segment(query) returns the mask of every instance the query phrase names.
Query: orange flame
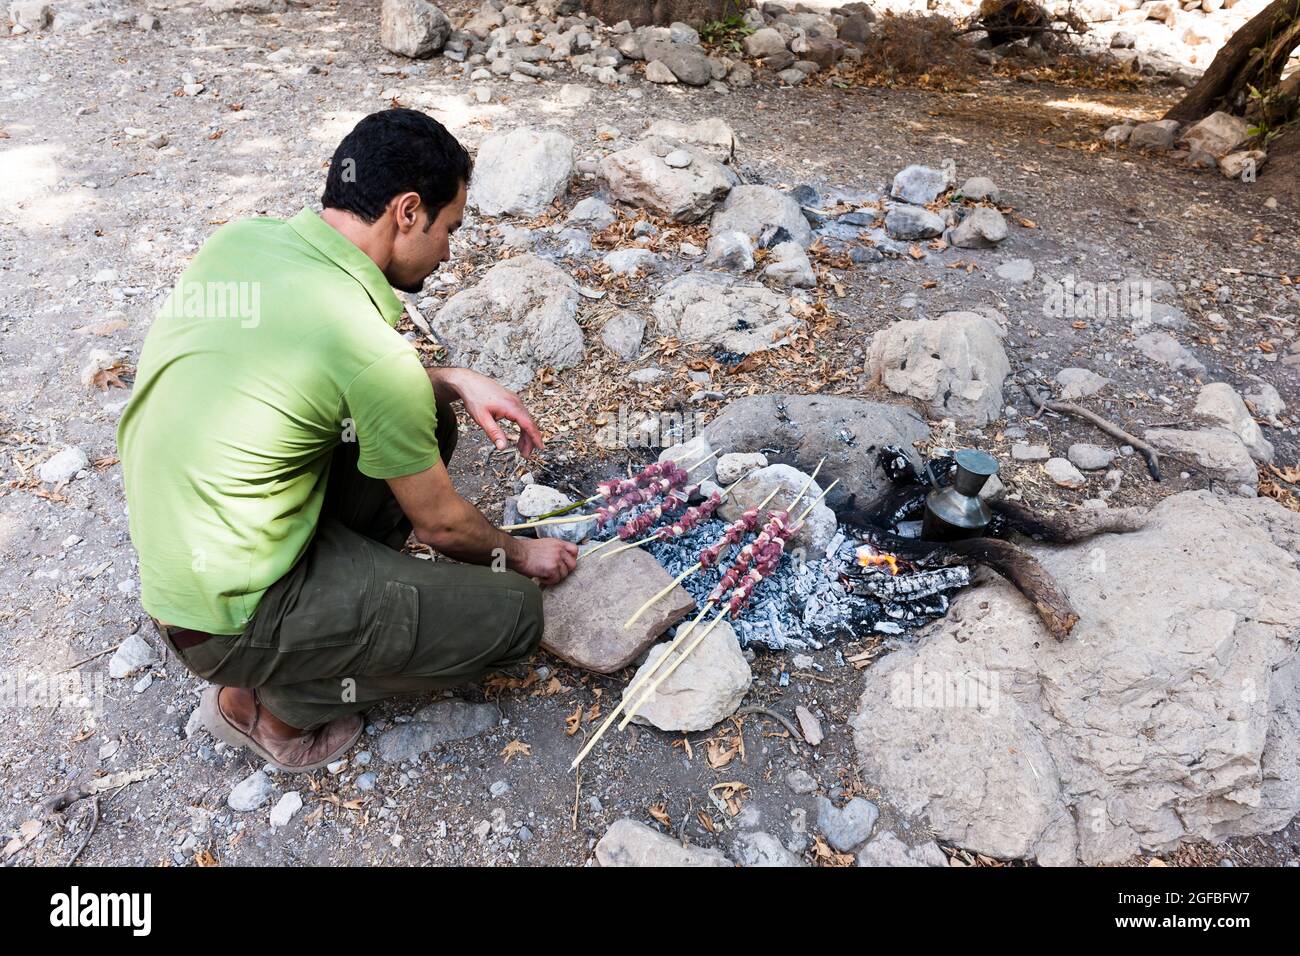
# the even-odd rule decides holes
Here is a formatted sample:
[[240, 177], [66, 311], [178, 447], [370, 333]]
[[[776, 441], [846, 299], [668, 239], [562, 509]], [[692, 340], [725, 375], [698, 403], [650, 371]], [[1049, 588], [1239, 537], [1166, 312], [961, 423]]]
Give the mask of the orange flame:
[[885, 567], [891, 575], [898, 575], [900, 571], [899, 561], [894, 555], [877, 551], [868, 545], [864, 545], [856, 550], [856, 562], [863, 567]]

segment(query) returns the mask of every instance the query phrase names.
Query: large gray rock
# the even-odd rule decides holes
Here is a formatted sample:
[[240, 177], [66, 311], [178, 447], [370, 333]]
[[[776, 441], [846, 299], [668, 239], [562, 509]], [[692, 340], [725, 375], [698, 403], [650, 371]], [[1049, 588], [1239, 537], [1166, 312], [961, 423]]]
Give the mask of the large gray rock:
[[[652, 725], [663, 731], [688, 732], [708, 730], [734, 713], [740, 705], [752, 682], [751, 670], [740, 650], [736, 636], [729, 622], [724, 620], [711, 629], [694, 649], [636, 710], [633, 722]], [[711, 613], [668, 659], [651, 679], [633, 692], [629, 707], [635, 705], [653, 681], [681, 658], [684, 649], [694, 643], [713, 619]], [[668, 651], [669, 643], [661, 643], [651, 649], [644, 664], [637, 670], [637, 678], [656, 669]]]
[[658, 600], [629, 630], [623, 626], [643, 602], [671, 583], [673, 577], [644, 550], [632, 549], [608, 558], [607, 551], [578, 561], [575, 571], [560, 584], [543, 590], [544, 632], [542, 648], [579, 667], [599, 673], [615, 673], [639, 657], [656, 639], [695, 608], [695, 602], [680, 585]]
[[764, 27], [745, 37], [742, 42], [746, 56], [753, 58], [762, 58], [784, 52], [786, 48], [786, 40], [779, 31], [771, 27]]
[[479, 148], [468, 194], [468, 203], [486, 216], [508, 215], [533, 217], [544, 211], [565, 191], [573, 171], [574, 142], [566, 135], [556, 130], [523, 127], [489, 136]]
[[[707, 215], [732, 188], [734, 176], [728, 169], [708, 156], [705, 151], [664, 137], [650, 136], [633, 146], [606, 156], [600, 163], [600, 173], [615, 199], [683, 223], [695, 222]], [[670, 166], [663, 160], [677, 150], [683, 150], [691, 156], [691, 163], [684, 167]]]
[[452, 31], [451, 23], [445, 14], [437, 7], [425, 0], [383, 0], [380, 21], [380, 43], [387, 50], [411, 58], [427, 58], [442, 49]]
[[1206, 385], [1201, 390], [1193, 412], [1200, 420], [1226, 429], [1234, 433], [1247, 448], [1252, 458], [1263, 463], [1272, 463], [1274, 456], [1273, 446], [1263, 435], [1262, 431], [1240, 396], [1229, 384], [1220, 382]]
[[409, 760], [442, 744], [479, 735], [496, 727], [500, 721], [500, 713], [496, 705], [489, 703], [474, 703], [446, 698], [417, 711], [409, 723], [397, 724], [383, 733], [377, 747], [381, 757], [392, 764]]
[[902, 204], [892, 204], [885, 217], [885, 229], [889, 236], [895, 239], [907, 241], [931, 238], [939, 236], [945, 228], [944, 220], [936, 214], [922, 207]]
[[[773, 464], [750, 472], [734, 489], [718, 510], [719, 516], [727, 521], [734, 521], [750, 508], [757, 506], [775, 490], [776, 495], [766, 509], [790, 509], [792, 517], [797, 517], [815, 500], [830, 481], [819, 476], [791, 509], [790, 504], [809, 479], [809, 475], [788, 464]], [[803, 549], [807, 556], [821, 556], [837, 531], [836, 517], [824, 500], [813, 509], [805, 521], [803, 528], [787, 541], [787, 550]]]
[[1168, 853], [1185, 842], [1273, 832], [1300, 813], [1300, 672], [1294, 633], [1300, 616], [1300, 516], [1264, 499], [1220, 498], [1204, 491], [1172, 495], [1154, 508], [1144, 529], [1130, 534], [1105, 534], [1068, 546], [1027, 545], [1072, 601], [1082, 620], [1063, 643], [1050, 638], [1027, 600], [998, 577], [958, 595], [948, 616], [864, 672], [864, 692], [851, 723], [863, 773], [902, 813], [926, 816], [938, 838], [998, 858], [1036, 858], [1040, 864], [1118, 863], [1140, 852]]
[[802, 323], [790, 313], [788, 299], [771, 291], [761, 284], [746, 282], [733, 276], [716, 273], [690, 272], [678, 277], [664, 286], [651, 306], [658, 334], [675, 336], [687, 342], [710, 342], [742, 355], [765, 350]]
[[933, 418], [950, 417], [962, 424], [983, 425], [999, 417], [1003, 408], [1002, 387], [1011, 367], [1001, 342], [1002, 330], [996, 321], [975, 312], [951, 312], [932, 320], [909, 320], [896, 323], [874, 334], [867, 362], [868, 372], [890, 390], [919, 400]]
[[1258, 470], [1249, 450], [1236, 433], [1220, 426], [1197, 430], [1182, 430], [1170, 428], [1152, 428], [1145, 431], [1142, 437], [1158, 451], [1185, 458], [1204, 471], [1213, 479], [1235, 486], [1243, 484], [1253, 487], [1258, 484]]
[[891, 196], [911, 204], [924, 205], [932, 202], [952, 184], [953, 180], [949, 171], [913, 164], [898, 172], [892, 181]]
[[579, 296], [575, 281], [555, 265], [531, 255], [523, 255], [499, 263], [487, 271], [477, 285], [450, 298], [432, 322], [455, 362], [489, 375], [511, 389], [521, 389], [533, 380], [540, 365], [561, 369], [578, 364], [583, 358], [583, 336], [575, 318]]
[[817, 277], [809, 257], [800, 244], [794, 241], [785, 241], [773, 247], [762, 273], [764, 277], [794, 288], [814, 288], [817, 284]]
[[834, 509], [852, 503], [864, 508], [893, 486], [875, 461], [882, 446], [900, 446], [916, 465], [921, 463], [913, 444], [930, 438], [929, 428], [912, 409], [843, 396], [774, 394], [743, 397], [729, 404], [702, 432], [702, 438], [713, 448], [739, 451], [764, 448], [770, 460], [782, 460], [810, 473], [825, 458], [818, 480], [824, 487], [837, 478], [839, 482], [823, 501]]
[[595, 847], [596, 861], [603, 867], [728, 867], [733, 865], [721, 851], [686, 845], [644, 824], [628, 819], [620, 819], [613, 824]]
[[12, 3], [8, 6], [9, 17], [15, 25], [28, 32], [37, 32], [49, 27], [53, 20], [54, 11], [51, 5], [40, 0], [20, 0], [20, 2]]
[[797, 201], [787, 194], [767, 186], [755, 185], [740, 185], [733, 188], [712, 217], [710, 228], [713, 234], [734, 231], [742, 232], [755, 242], [777, 227], [783, 228], [791, 239], [805, 246], [812, 240], [811, 229]]

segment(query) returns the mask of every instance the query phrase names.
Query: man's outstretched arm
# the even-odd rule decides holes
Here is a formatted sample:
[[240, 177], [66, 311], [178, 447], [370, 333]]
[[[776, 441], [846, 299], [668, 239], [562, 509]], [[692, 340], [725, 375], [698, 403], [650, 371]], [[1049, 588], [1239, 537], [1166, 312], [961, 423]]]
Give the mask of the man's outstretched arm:
[[494, 527], [481, 512], [456, 492], [442, 461], [417, 474], [387, 480], [389, 485], [421, 542], [447, 556], [468, 563], [488, 566], [499, 554], [504, 556], [507, 567], [529, 577], [537, 578], [543, 586], [558, 583], [575, 568], [578, 551], [575, 545], [555, 539], [530, 539], [513, 537]]

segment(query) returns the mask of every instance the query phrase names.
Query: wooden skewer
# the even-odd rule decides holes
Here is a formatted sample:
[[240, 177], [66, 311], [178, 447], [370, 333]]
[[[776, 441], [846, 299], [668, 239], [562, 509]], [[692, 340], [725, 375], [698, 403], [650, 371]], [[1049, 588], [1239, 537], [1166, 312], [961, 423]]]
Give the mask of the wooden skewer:
[[[639, 540], [626, 543], [620, 547], [604, 555], [603, 560], [657, 539], [657, 534], [651, 534]], [[740, 479], [721, 492], [721, 500], [725, 500], [734, 488], [740, 483]], [[611, 539], [609, 541], [602, 543], [601, 547], [606, 544], [616, 539]], [[598, 549], [592, 549], [588, 554]]]
[[[670, 645], [667, 652], [660, 658], [655, 668], [649, 670], [645, 676], [657, 670], [673, 651], [693, 630], [707, 611], [714, 606], [715, 601], [708, 601], [701, 612], [685, 629], [681, 631]], [[787, 510], [797, 504], [812, 484], [821, 466], [820, 462], [818, 468], [787, 506]], [[673, 666], [672, 670], [698, 645], [703, 635], [685, 648]], [[815, 506], [838, 481], [836, 480], [810, 505], [801, 518], [807, 516]], [[634, 715], [635, 707], [627, 711], [619, 725], [620, 730], [625, 728]], [[638, 702], [638, 706], [661, 683], [663, 678], [659, 677], [648, 692]], [[624, 700], [627, 700], [631, 692], [631, 688], [624, 694]], [[707, 629], [711, 630], [716, 622]], [[772, 496], [765, 500], [770, 501]]]
[[[588, 514], [571, 517], [554, 517], [533, 519], [527, 522], [501, 526], [498, 530], [507, 531], [524, 530], [541, 526], [576, 523], [592, 519], [596, 515]], [[720, 453], [715, 451], [686, 468], [687, 475]], [[565, 508], [578, 507], [599, 500], [600, 494]]]
[[[652, 606], [690, 575], [701, 569], [702, 565], [697, 563], [679, 576], [667, 587], [657, 593], [644, 603], [624, 625], [624, 629], [628, 629], [637, 620]], [[761, 512], [780, 490], [778, 485], [755, 509]]]
[[[619, 703], [596, 731], [572, 762], [570, 769], [575, 769], [613, 723], [637, 689], [657, 671], [662, 662], [668, 659], [672, 653], [695, 629], [700, 622], [714, 606], [716, 602], [707, 601], [695, 618], [686, 627], [681, 628], [655, 667], [646, 670], [632, 681]], [[670, 667], [636, 703], [619, 725], [620, 730], [625, 728], [635, 712], [635, 707], [640, 705], [707, 635], [726, 613], [725, 609], [706, 628], [705, 632], [689, 645]], [[667, 588], [657, 594], [644, 604], [624, 626], [629, 626], [660, 598], [665, 595], [692, 573], [700, 569], [698, 562], [694, 567], [684, 572]], [[812, 475], [788, 507], [792, 507], [796, 504], [811, 485], [824, 462], [824, 457]], [[759, 512], [772, 500], [780, 489], [778, 485], [758, 506]], [[826, 495], [824, 491], [817, 501]]]
[[[630, 700], [631, 694], [650, 678], [654, 671], [646, 671], [636, 677], [625, 692], [619, 703], [611, 712], [572, 762], [570, 769], [575, 769], [622, 711], [625, 704]], [[696, 625], [712, 606], [710, 601], [691, 622], [687, 627], [679, 630], [679, 634], [669, 646], [668, 650], [669, 654]]]
[[[725, 607], [704, 629], [697, 637], [684, 647], [677, 658], [664, 670], [658, 675], [632, 706], [628, 708], [620, 726], [620, 730], [633, 719], [637, 711], [675, 671], [723, 619], [728, 613]], [[672, 648], [659, 659], [661, 663], [670, 656]]]

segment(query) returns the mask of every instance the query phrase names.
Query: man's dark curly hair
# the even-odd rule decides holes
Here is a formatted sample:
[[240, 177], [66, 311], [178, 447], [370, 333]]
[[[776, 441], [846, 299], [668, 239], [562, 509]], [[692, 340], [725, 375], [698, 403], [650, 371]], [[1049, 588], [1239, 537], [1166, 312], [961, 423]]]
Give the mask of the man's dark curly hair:
[[363, 118], [338, 146], [333, 157], [321, 201], [323, 206], [351, 212], [369, 224], [379, 219], [393, 197], [405, 192], [418, 193], [432, 223], [443, 206], [454, 200], [462, 183], [468, 185], [473, 163], [466, 149], [436, 120], [420, 112], [404, 108], [379, 111]]

